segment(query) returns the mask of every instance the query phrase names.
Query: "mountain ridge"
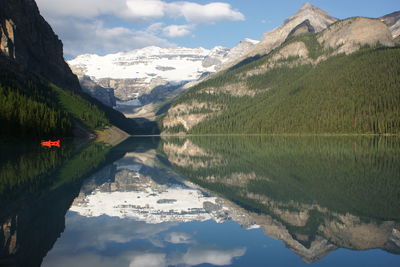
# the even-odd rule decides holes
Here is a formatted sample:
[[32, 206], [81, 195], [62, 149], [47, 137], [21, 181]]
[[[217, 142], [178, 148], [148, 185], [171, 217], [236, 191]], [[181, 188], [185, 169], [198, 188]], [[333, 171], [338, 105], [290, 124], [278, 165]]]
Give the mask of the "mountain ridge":
[[[369, 66], [358, 65], [347, 71], [358, 77], [358, 79], [347, 77], [354, 84], [352, 88], [359, 98], [354, 98], [353, 111], [349, 112], [349, 107], [344, 107], [348, 115], [359, 108], [364, 109], [366, 105], [381, 106], [370, 98], [366, 103], [362, 104], [360, 99], [368, 98], [368, 92], [385, 102], [390, 100], [378, 95], [379, 90], [365, 86], [362, 93], [359, 88], [360, 81], [368, 80], [368, 84], [375, 84], [370, 77], [374, 77], [374, 81], [381, 80], [373, 70], [379, 73], [385, 71], [391, 74], [389, 83], [376, 85], [396, 99], [398, 95], [394, 86], [396, 79], [396, 65], [392, 63], [397, 56], [398, 49], [383, 49], [394, 46], [392, 35], [387, 26], [378, 19], [357, 17], [335, 22], [320, 33], [304, 33], [290, 39], [267, 55], [249, 63], [240, 65], [235, 69], [223, 71], [190, 89], [173, 103], [167, 113], [160, 118], [165, 133], [189, 132], [198, 134], [213, 133], [319, 133], [337, 133], [343, 130], [360, 133], [394, 133], [399, 130], [396, 122], [389, 122], [389, 118], [397, 112], [395, 108], [386, 110], [386, 117], [379, 116], [382, 126], [372, 125], [361, 125], [356, 122], [347, 122], [342, 126], [333, 119], [329, 123], [322, 118], [314, 118], [314, 123], [319, 120], [325, 121], [317, 127], [306, 117], [316, 117], [315, 110], [311, 111], [313, 105], [317, 107], [318, 103], [306, 107], [297, 100], [301, 94], [304, 103], [313, 99], [305, 96], [312, 86], [314, 94], [331, 107], [331, 117], [333, 110], [341, 113], [341, 105], [336, 105], [320, 93], [319, 86], [324, 86], [345, 94], [341, 76], [349, 75], [339, 71], [349, 65], [345, 65], [333, 70], [338, 77], [329, 77], [327, 70], [337, 64], [361, 64], [370, 60]], [[323, 74], [317, 74], [331, 81], [329, 87], [326, 81], [319, 81], [310, 73], [317, 73], [321, 70]], [[361, 115], [352, 114], [356, 120], [362, 120]], [[379, 64], [379, 55], [387, 61]], [[262, 112], [267, 112], [271, 118], [265, 117]], [[348, 99], [338, 100], [349, 104]], [[332, 84], [341, 87], [333, 89]], [[364, 51], [357, 54], [353, 54], [359, 50]], [[292, 121], [294, 117], [297, 117], [296, 122]], [[309, 82], [301, 82], [308, 78]], [[383, 64], [388, 64], [386, 70]], [[371, 73], [369, 78], [365, 73]], [[293, 114], [294, 109], [299, 111]], [[377, 123], [376, 119], [370, 119]], [[344, 127], [340, 131], [338, 127]], [[330, 92], [334, 95], [338, 93]], [[302, 118], [298, 117], [302, 113]], [[391, 54], [394, 58], [390, 59]]]

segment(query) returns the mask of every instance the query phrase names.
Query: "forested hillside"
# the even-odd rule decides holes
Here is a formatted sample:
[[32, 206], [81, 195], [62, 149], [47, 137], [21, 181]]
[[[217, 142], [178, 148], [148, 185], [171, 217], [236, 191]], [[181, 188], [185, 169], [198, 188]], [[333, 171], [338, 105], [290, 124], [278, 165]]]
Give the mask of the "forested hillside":
[[[268, 55], [247, 64], [243, 63], [194, 87], [175, 101], [167, 113], [160, 119], [164, 133], [172, 133], [185, 132], [193, 134], [400, 134], [400, 47], [386, 47], [379, 44], [373, 45], [362, 45], [358, 48], [352, 47], [354, 53], [339, 53], [346, 44], [335, 48], [328, 48], [318, 39], [324, 35], [306, 34], [291, 39]], [[346, 26], [349, 20], [341, 23]]]
[[[350, 56], [338, 56], [330, 59], [314, 68], [308, 65], [278, 68], [264, 74], [255, 76], [247, 81], [248, 86], [253, 90], [271, 87], [269, 91], [261, 94], [257, 97], [239, 100], [235, 99], [228, 105], [223, 114], [193, 128], [192, 133], [359, 133], [371, 134], [392, 133], [400, 133], [400, 63], [400, 48], [392, 49], [365, 50]], [[228, 101], [216, 98], [222, 103]]]
[[12, 73], [3, 71], [0, 75], [0, 121], [2, 126], [0, 130], [0, 134], [5, 136], [39, 138], [66, 136], [72, 136], [73, 125], [79, 123], [89, 129], [100, 129], [110, 124], [104, 113], [77, 94], [61, 89], [54, 85], [33, 76], [23, 79]]

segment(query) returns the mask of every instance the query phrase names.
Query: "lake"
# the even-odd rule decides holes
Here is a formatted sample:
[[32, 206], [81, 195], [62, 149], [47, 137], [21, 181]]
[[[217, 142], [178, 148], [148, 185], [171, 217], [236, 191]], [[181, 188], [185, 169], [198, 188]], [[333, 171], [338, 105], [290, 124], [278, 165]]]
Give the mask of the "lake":
[[0, 265], [13, 266], [128, 266], [132, 267], [165, 266], [400, 266], [400, 139], [396, 137], [311, 137], [239, 136], [220, 136], [194, 137], [186, 138], [133, 137], [114, 147], [96, 143], [80, 143], [63, 140], [61, 147], [44, 148], [35, 143], [10, 144], [0, 143], [2, 150], [0, 157]]

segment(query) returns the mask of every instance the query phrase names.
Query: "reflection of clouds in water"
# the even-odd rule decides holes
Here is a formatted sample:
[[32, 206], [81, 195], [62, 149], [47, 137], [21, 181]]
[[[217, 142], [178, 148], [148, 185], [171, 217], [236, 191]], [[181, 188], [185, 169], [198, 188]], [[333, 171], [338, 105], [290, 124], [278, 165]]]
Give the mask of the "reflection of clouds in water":
[[158, 242], [159, 246], [163, 245], [155, 237], [157, 234], [177, 225], [176, 223], [148, 224], [128, 219], [122, 219], [105, 216], [94, 218], [89, 218], [83, 217], [75, 213], [69, 213], [67, 220], [67, 224], [66, 228], [69, 234], [62, 235], [64, 244], [73, 246], [77, 249], [81, 249], [91, 247], [95, 247], [98, 249], [105, 249], [108, 243], [112, 242], [119, 243], [128, 243], [136, 239], [149, 239], [154, 243]]
[[205, 263], [216, 265], [218, 266], [229, 265], [231, 264], [233, 259], [244, 255], [247, 249], [241, 248], [232, 249], [214, 248], [210, 248], [204, 247], [202, 248], [190, 248], [185, 254], [182, 259], [182, 264], [186, 264], [191, 266], [195, 265], [199, 265]]
[[173, 244], [187, 244], [192, 243], [191, 237], [189, 234], [181, 232], [171, 232], [166, 235], [165, 240], [166, 241]]
[[150, 254], [145, 254], [139, 255], [133, 258], [133, 259], [129, 265], [129, 267], [162, 267], [167, 266], [167, 263], [166, 254], [162, 254], [148, 253]]
[[[173, 265], [193, 266], [206, 263], [221, 266], [231, 264], [234, 258], [242, 257], [247, 251], [243, 248], [235, 248], [231, 249], [206, 245], [198, 245], [191, 235], [181, 232], [161, 233], [177, 225], [169, 223], [157, 224], [148, 224], [127, 219], [121, 219], [103, 216], [96, 218], [86, 218], [73, 213], [68, 215], [66, 230], [43, 262], [43, 266], [52, 266], [65, 267], [69, 266], [80, 267], [126, 266], [133, 267], [163, 267]], [[168, 246], [173, 246], [178, 244], [186, 246], [172, 253], [165, 253], [164, 248]]]

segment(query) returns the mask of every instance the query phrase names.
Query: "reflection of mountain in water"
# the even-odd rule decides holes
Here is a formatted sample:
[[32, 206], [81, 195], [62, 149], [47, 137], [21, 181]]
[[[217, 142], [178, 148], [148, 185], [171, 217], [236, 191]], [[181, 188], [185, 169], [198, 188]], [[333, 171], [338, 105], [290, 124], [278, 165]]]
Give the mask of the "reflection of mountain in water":
[[[287, 247], [301, 256], [302, 260], [308, 263], [316, 261], [324, 257], [333, 250], [340, 248], [359, 250], [378, 248], [394, 253], [400, 254], [400, 217], [399, 196], [400, 184], [399, 177], [400, 169], [399, 141], [388, 138], [379, 139], [323, 138], [280, 138], [258, 137], [247, 138], [235, 137], [216, 137], [212, 138], [193, 138], [192, 140], [168, 139], [164, 142], [163, 151], [175, 170], [193, 182], [221, 195], [231, 202], [238, 204], [236, 214], [246, 214], [242, 217], [262, 227], [268, 236], [284, 241]], [[241, 218], [233, 218], [239, 222]]]
[[[92, 176], [83, 186], [79, 197], [75, 200], [71, 210], [79, 213], [80, 215], [90, 217], [104, 215], [122, 218], [130, 218], [148, 223], [179, 222], [214, 220], [218, 222], [226, 220], [229, 210], [223, 206], [222, 200], [208, 195], [201, 190], [187, 185], [177, 176], [166, 169], [155, 165], [156, 154], [154, 150], [143, 153], [128, 153], [121, 159]], [[144, 165], [142, 161], [152, 164], [153, 165]]]

